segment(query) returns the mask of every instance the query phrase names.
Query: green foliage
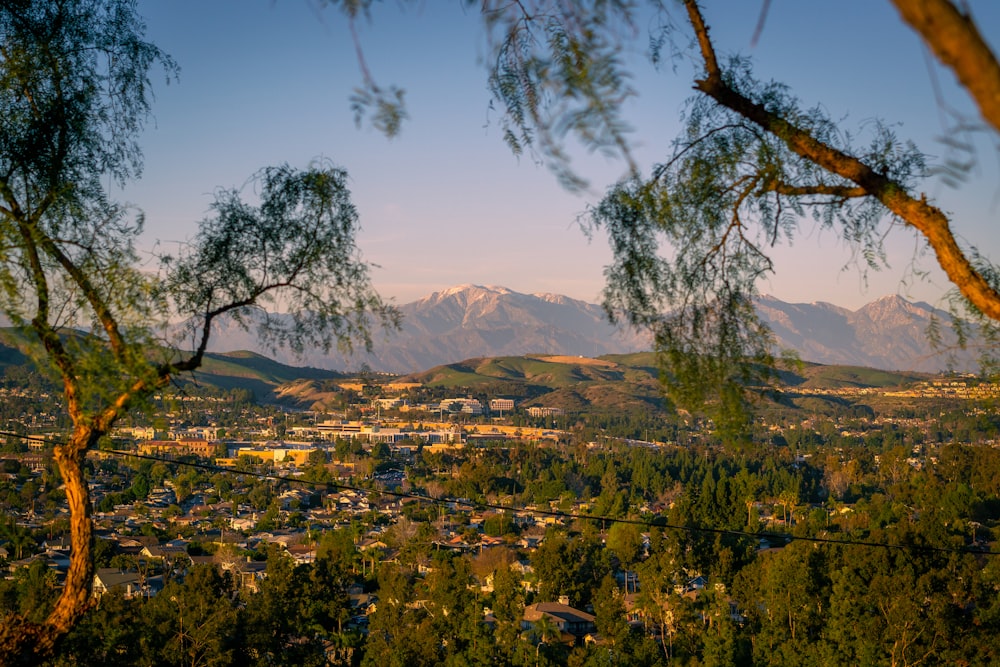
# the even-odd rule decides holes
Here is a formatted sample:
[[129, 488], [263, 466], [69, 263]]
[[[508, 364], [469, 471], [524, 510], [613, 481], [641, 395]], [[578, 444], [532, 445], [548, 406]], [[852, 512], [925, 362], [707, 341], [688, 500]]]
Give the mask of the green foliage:
[[503, 112], [502, 125], [504, 139], [515, 155], [527, 150], [537, 150], [565, 187], [576, 190], [586, 187], [587, 182], [571, 169], [569, 153], [564, 142], [568, 136], [590, 150], [629, 155], [627, 136], [629, 128], [621, 115], [621, 104], [635, 94], [622, 58], [623, 46], [637, 31], [638, 8], [634, 3], [616, 0], [592, 0], [568, 4], [542, 0], [518, 3], [486, 2], [482, 8], [492, 52], [489, 88]]
[[36, 623], [41, 622], [51, 610], [58, 594], [56, 573], [42, 559], [35, 559], [28, 566], [18, 569], [10, 580], [4, 582], [0, 588], [0, 599], [5, 607], [0, 612], [0, 616], [18, 614]]
[[[143, 271], [134, 245], [142, 230], [142, 219], [109, 198], [107, 178], [123, 183], [141, 172], [141, 154], [137, 140], [150, 107], [149, 70], [162, 62], [169, 77], [177, 71], [169, 57], [143, 39], [144, 28], [131, 2], [103, 1], [62, 3], [26, 2], [5, 7], [0, 22], [5, 47], [0, 104], [9, 129], [0, 141], [0, 213], [4, 218], [5, 250], [0, 262], [0, 308], [18, 324], [30, 324], [38, 343], [32, 355], [66, 384], [69, 413], [78, 426], [89, 419], [89, 429], [105, 430], [126, 407], [141, 402], [172, 373], [200, 366], [212, 320], [229, 311], [244, 323], [248, 308], [274, 305], [301, 310], [284, 318], [264, 318], [259, 328], [270, 343], [301, 350], [304, 345], [348, 344], [352, 336], [368, 345], [370, 321], [361, 313], [370, 308], [378, 324], [395, 324], [395, 312], [375, 296], [353, 241], [358, 221], [344, 184], [344, 172], [324, 165], [299, 173], [285, 166], [260, 172], [261, 204], [257, 210], [241, 203], [235, 191], [219, 191], [215, 218], [204, 223], [198, 237], [175, 259], [167, 258], [162, 277]], [[151, 328], [175, 318], [185, 319], [192, 326], [194, 354], [174, 365], [175, 357], [157, 351]], [[70, 328], [82, 328], [97, 337], [83, 335]]]
[[[625, 614], [624, 595], [618, 588], [613, 578], [609, 575], [605, 575], [595, 593], [593, 597], [593, 603], [596, 629], [610, 645], [609, 649], [612, 656], [616, 656], [625, 650], [630, 637], [630, 631]], [[612, 664], [624, 664], [613, 657]]]
[[[1000, 355], [997, 351], [1000, 347], [1000, 324], [983, 314], [962, 292], [959, 287], [954, 287], [944, 296], [947, 301], [951, 327], [957, 337], [956, 346], [960, 350], [972, 349], [978, 353], [981, 377], [994, 379], [1000, 375]], [[1000, 291], [1000, 268], [980, 253], [977, 248], [973, 247], [968, 250], [973, 267], [994, 290]], [[939, 322], [933, 321], [927, 333], [932, 343], [949, 355], [949, 361], [956, 350], [945, 345], [941, 334]]]
[[[328, 350], [334, 343], [349, 348], [352, 340], [360, 340], [366, 347], [370, 345], [369, 315], [388, 327], [396, 324], [396, 310], [382, 302], [370, 287], [367, 264], [360, 261], [354, 239], [359, 220], [346, 187], [346, 172], [328, 165], [317, 165], [304, 172], [286, 166], [262, 170], [253, 179], [262, 203], [255, 208], [242, 202], [239, 191], [220, 191], [213, 206], [214, 217], [204, 221], [190, 249], [176, 258], [166, 258], [165, 296], [172, 301], [177, 313], [202, 315], [191, 323], [196, 341], [201, 342], [204, 323], [226, 312], [245, 329], [253, 326], [260, 339], [273, 347], [287, 347], [299, 353], [307, 346]], [[278, 302], [287, 312], [286, 317], [266, 316], [254, 320], [251, 309]]]
[[414, 603], [415, 596], [414, 581], [410, 572], [396, 566], [389, 565], [381, 567], [378, 575], [380, 596], [379, 606], [370, 623], [369, 637], [365, 649], [362, 666], [380, 666], [402, 667], [410, 665], [432, 665], [438, 661], [438, 649], [442, 646], [431, 630], [432, 621], [425, 607]]
[[492, 608], [496, 623], [495, 632], [499, 662], [512, 662], [516, 654], [524, 610], [524, 597], [518, 581], [512, 570], [507, 565], [494, 570], [493, 588], [494, 586]]
[[628, 568], [640, 560], [643, 546], [640, 526], [626, 523], [615, 523], [609, 528], [606, 540], [606, 547], [617, 559], [624, 568]]
[[0, 535], [4, 540], [10, 558], [14, 560], [20, 560], [32, 554], [35, 546], [37, 545], [32, 533], [28, 528], [17, 525], [13, 516], [4, 520], [0, 526]]
[[[881, 238], [876, 226], [886, 211], [873, 200], [843, 197], [844, 180], [829, 175], [787, 147], [781, 137], [762, 132], [758, 126], [704, 96], [693, 98], [686, 115], [687, 127], [668, 161], [654, 168], [649, 179], [634, 177], [611, 188], [602, 201], [591, 210], [591, 224], [608, 232], [614, 255], [604, 299], [610, 315], [653, 330], [666, 385], [672, 397], [685, 406], [716, 405], [713, 414], [731, 427], [741, 427], [745, 390], [769, 384], [773, 378], [773, 339], [754, 309], [758, 281], [774, 269], [765, 247], [793, 237], [808, 207], [824, 227], [831, 228], [859, 247], [877, 269]], [[734, 61], [728, 70], [729, 83], [774, 113], [792, 119], [819, 139], [851, 151], [838, 127], [818, 109], [804, 111], [782, 86], [758, 84], [752, 77], [747, 62]], [[876, 125], [867, 158], [893, 154], [893, 176], [904, 183], [922, 170], [921, 157], [912, 146], [901, 146], [887, 130]]]
[[[320, 533], [315, 564], [297, 566], [276, 548], [269, 552], [268, 575], [257, 592], [235, 586], [238, 578], [196, 570], [149, 601], [105, 596], [66, 640], [52, 664], [72, 664], [89, 655], [112, 664], [174, 664], [196, 659], [224, 664], [324, 664], [323, 648], [335, 648], [334, 664], [631, 664], [886, 664], [894, 657], [940, 663], [991, 664], [998, 654], [997, 570], [993, 560], [974, 553], [927, 552], [924, 547], [977, 549], [992, 538], [1000, 515], [1000, 454], [992, 446], [925, 443], [924, 468], [907, 463], [923, 428], [991, 433], [996, 415], [938, 413], [931, 418], [904, 428], [888, 423], [868, 424], [882, 438], [841, 450], [822, 444], [835, 435], [832, 423], [785, 430], [812, 433], [818, 440], [798, 443], [809, 458], [797, 458], [784, 446], [734, 454], [721, 447], [584, 449], [528, 446], [477, 450], [457, 466], [456, 483], [466, 476], [488, 489], [491, 477], [502, 473], [525, 483], [546, 471], [573, 486], [575, 477], [595, 489], [613, 488], [658, 507], [652, 511], [673, 525], [708, 528], [711, 532], [577, 521], [572, 530], [553, 528], [530, 558], [536, 572], [526, 579], [539, 587], [535, 602], [568, 594], [574, 607], [594, 610], [600, 642], [584, 646], [561, 645], [553, 626], [521, 632], [526, 594], [518, 570], [507, 565], [530, 556], [512, 546], [461, 555], [434, 549], [437, 522], [400, 519], [384, 539], [400, 549], [397, 562], [381, 562], [374, 549], [360, 554], [354, 544], [362, 525]], [[9, 612], [51, 603], [53, 590], [40, 563], [0, 586], [0, 605]], [[354, 630], [347, 589], [354, 582], [377, 596], [367, 638]], [[811, 536], [888, 544], [890, 548], [778, 540], [776, 532], [799, 538]], [[857, 497], [846, 503], [828, 495], [836, 472], [848, 477]], [[766, 531], [772, 548], [761, 552], [754, 536], [717, 535], [717, 529], [745, 530]], [[623, 591], [613, 582], [626, 570], [639, 574], [637, 590]], [[217, 560], [238, 572], [245, 555], [219, 552]], [[235, 494], [269, 486], [232, 476]], [[138, 473], [153, 480], [166, 474], [143, 463]], [[626, 591], [636, 622], [629, 628], [623, 612]], [[708, 582], [701, 590], [688, 585], [699, 574]], [[493, 593], [479, 589], [492, 573]], [[490, 608], [496, 625], [486, 626], [485, 607]], [[129, 568], [134, 564], [118, 556], [111, 563]], [[195, 605], [193, 600], [215, 596], [213, 604]], [[103, 464], [108, 474], [123, 469]]]
[[165, 639], [161, 634], [153, 634], [153, 628], [145, 625], [149, 618], [141, 616], [142, 609], [136, 601], [125, 599], [120, 591], [106, 593], [68, 637], [56, 658], [52, 661], [53, 665], [70, 667], [82, 660], [88, 660], [112, 667], [125, 667], [139, 663], [147, 658], [152, 646]]
[[555, 601], [561, 596], [566, 595], [573, 606], [584, 607], [589, 603], [597, 585], [611, 569], [597, 535], [578, 535], [568, 536], [561, 532], [550, 529], [541, 545], [532, 554], [531, 561], [539, 581], [539, 599], [543, 601]]
[[400, 133], [403, 122], [407, 119], [404, 98], [406, 92], [397, 87], [382, 88], [369, 79], [364, 86], [356, 88], [350, 99], [351, 108], [354, 114], [355, 123], [360, 126], [366, 117], [370, 118], [373, 127], [390, 138]]
[[[9, 125], [0, 142], [0, 212], [3, 216], [4, 252], [0, 262], [0, 308], [18, 324], [30, 322], [49, 352], [59, 346], [52, 337], [60, 327], [83, 326], [142, 346], [151, 342], [142, 323], [156, 311], [147, 294], [152, 280], [133, 266], [138, 262], [133, 243], [142, 228], [142, 218], [132, 219], [126, 208], [108, 199], [105, 187], [107, 177], [121, 184], [141, 171], [141, 155], [136, 139], [150, 108], [149, 70], [162, 62], [169, 77], [177, 70], [167, 55], [143, 39], [144, 26], [129, 5], [109, 0], [95, 2], [19, 3], [5, 7], [0, 17], [5, 53], [0, 89], [0, 108]], [[57, 364], [61, 375], [69, 358], [76, 358], [82, 401], [94, 408], [129, 384], [121, 379], [121, 367], [135, 361], [137, 354], [114, 358], [82, 337], [69, 335], [61, 341], [68, 355]], [[96, 309], [122, 313], [114, 331], [108, 331]], [[35, 352], [36, 359], [46, 360], [46, 353]]]
[[[58, 382], [72, 426], [70, 441], [54, 450], [70, 503], [73, 541], [72, 562], [59, 602], [35, 638], [7, 623], [0, 630], [0, 641], [13, 652], [48, 651], [82, 614], [93, 571], [89, 492], [82, 468], [85, 456], [128, 410], [144, 406], [178, 374], [201, 366], [215, 319], [227, 314], [248, 329], [252, 319], [263, 341], [300, 352], [307, 346], [328, 349], [334, 344], [349, 348], [353, 339], [369, 346], [372, 326], [395, 326], [398, 314], [374, 293], [354, 241], [358, 226], [343, 170], [321, 163], [301, 172], [286, 166], [262, 170], [257, 176], [259, 206], [245, 205], [237, 191], [218, 191], [212, 216], [176, 258], [163, 256], [160, 276], [150, 272], [135, 248], [144, 220], [111, 197], [111, 186], [122, 186], [141, 172], [140, 134], [150, 110], [150, 70], [160, 62], [169, 76], [177, 72], [172, 60], [144, 38], [145, 27], [129, 0], [70, 0], [56, 3], [26, 0], [0, 8], [0, 112], [5, 124], [0, 144], [0, 310], [18, 326], [30, 328], [29, 355]], [[160, 333], [181, 320], [190, 336], [182, 351], [161, 347]], [[135, 497], [145, 497], [150, 483], [164, 478], [151, 471], [131, 488]], [[285, 315], [268, 314], [266, 308], [291, 310]]]

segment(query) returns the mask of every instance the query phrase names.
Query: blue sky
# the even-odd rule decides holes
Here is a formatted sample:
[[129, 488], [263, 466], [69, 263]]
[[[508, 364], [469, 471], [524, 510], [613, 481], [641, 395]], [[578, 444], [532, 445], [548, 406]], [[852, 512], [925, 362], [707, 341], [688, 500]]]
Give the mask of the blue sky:
[[[145, 156], [144, 176], [121, 196], [146, 212], [148, 244], [157, 239], [165, 249], [192, 236], [217, 187], [238, 187], [263, 166], [285, 163], [302, 167], [321, 157], [347, 168], [362, 227], [359, 242], [380, 292], [401, 304], [460, 283], [503, 285], [520, 292], [552, 292], [598, 302], [610, 253], [600, 233], [588, 241], [575, 220], [626, 168], [622, 162], [580, 152], [573, 165], [593, 183], [592, 191], [578, 195], [563, 191], [550, 172], [528, 157], [517, 158], [504, 146], [496, 113], [490, 110], [483, 59], [486, 44], [477, 16], [457, 0], [425, 0], [403, 8], [393, 1], [377, 8], [372, 22], [359, 27], [368, 68], [379, 83], [405, 87], [409, 117], [400, 136], [389, 140], [369, 127], [355, 125], [348, 100], [362, 76], [345, 20], [315, 0], [139, 0], [150, 38], [175, 58], [181, 69], [179, 80], [166, 85], [156, 76], [154, 115], [142, 139]], [[758, 0], [725, 0], [708, 3], [706, 11], [718, 49], [752, 55], [759, 78], [785, 81], [807, 105], [822, 104], [832, 116], [856, 127], [877, 116], [898, 123], [897, 131], [929, 154], [943, 155], [941, 114], [932, 85], [936, 75], [954, 107], [971, 109], [944, 71], [932, 76], [923, 47], [884, 0], [847, 0], [837, 3], [796, 0], [773, 0], [762, 37], [754, 47], [751, 41], [762, 3]], [[891, 267], [861, 281], [851, 251], [832, 235], [807, 225], [793, 247], [776, 249], [776, 275], [760, 289], [788, 301], [826, 301], [852, 308], [891, 292], [936, 304], [947, 282], [933, 269], [929, 281], [908, 282], [917, 245], [909, 232], [895, 231], [887, 238]], [[647, 39], [642, 25], [633, 55], [639, 96], [626, 107], [639, 160], [644, 168], [666, 157], [691, 85], [691, 66], [685, 61], [657, 73], [641, 56]], [[954, 215], [956, 231], [994, 259], [1000, 259], [1000, 238], [995, 225], [1000, 192], [997, 139], [983, 136], [974, 178], [957, 190], [929, 180], [926, 193]], [[975, 15], [994, 47], [1000, 43], [1000, 2], [971, 2]], [[934, 269], [929, 257], [916, 266]]]

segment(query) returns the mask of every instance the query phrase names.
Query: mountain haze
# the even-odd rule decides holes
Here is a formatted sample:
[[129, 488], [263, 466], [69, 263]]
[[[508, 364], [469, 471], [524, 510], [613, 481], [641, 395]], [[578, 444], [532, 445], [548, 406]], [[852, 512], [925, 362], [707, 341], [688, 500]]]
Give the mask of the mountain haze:
[[557, 354], [592, 357], [613, 353], [640, 351], [649, 348], [648, 336], [619, 329], [608, 322], [601, 306], [554, 294], [522, 294], [503, 287], [462, 285], [434, 293], [422, 299], [398, 307], [404, 319], [400, 331], [387, 334], [375, 331], [373, 354], [309, 351], [299, 359], [284, 350], [273, 351], [262, 348], [251, 331], [245, 332], [229, 319], [218, 322], [213, 331], [210, 349], [218, 352], [245, 349], [267, 354], [285, 363], [305, 364], [319, 368], [355, 370], [367, 365], [373, 370], [401, 373], [417, 372], [445, 363], [473, 357], [513, 356], [529, 354]]
[[[262, 348], [253, 335], [224, 320], [213, 333], [211, 351], [250, 350], [272, 356], [281, 362], [341, 370], [356, 370], [365, 365], [376, 371], [412, 373], [464, 359], [546, 354], [591, 357], [648, 350], [651, 346], [649, 334], [612, 327], [600, 306], [554, 294], [523, 294], [498, 286], [463, 285], [443, 290], [399, 307], [403, 317], [402, 330], [388, 334], [375, 332], [373, 354], [309, 351], [300, 359], [283, 350], [275, 352]], [[764, 295], [758, 300], [759, 313], [774, 331], [778, 348], [796, 350], [803, 360], [824, 364], [844, 364], [891, 370], [935, 372], [949, 368], [947, 356], [933, 353], [926, 332], [933, 316], [947, 324], [949, 316], [925, 303], [912, 303], [896, 295], [880, 298], [855, 311], [827, 303], [792, 304]], [[955, 370], [968, 370], [976, 368], [970, 354], [956, 359]]]
[[591, 357], [623, 351], [640, 351], [649, 347], [648, 337], [617, 329], [608, 322], [603, 309], [599, 306], [553, 294], [521, 294], [502, 287], [464, 285], [439, 292], [401, 307], [403, 315], [403, 331], [376, 357], [389, 370], [421, 370], [440, 364], [444, 360], [531, 354], [558, 354]]
[[942, 324], [944, 343], [953, 344], [955, 339], [945, 325], [950, 319], [948, 314], [922, 302], [913, 303], [895, 294], [877, 299], [854, 311], [823, 302], [807, 304], [790, 304], [768, 296], [762, 296], [757, 303], [758, 312], [775, 334], [779, 347], [796, 351], [803, 360], [825, 364], [862, 366], [890, 370], [937, 372], [944, 370], [953, 362], [955, 370], [973, 370], [976, 366], [972, 353], [959, 353], [951, 362], [945, 354], [934, 351], [928, 339], [928, 329], [934, 317]]

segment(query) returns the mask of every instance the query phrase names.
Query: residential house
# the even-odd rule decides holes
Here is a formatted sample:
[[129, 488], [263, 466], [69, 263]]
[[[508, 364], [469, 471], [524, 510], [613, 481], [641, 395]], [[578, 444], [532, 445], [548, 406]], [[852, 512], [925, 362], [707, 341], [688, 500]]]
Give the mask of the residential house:
[[248, 557], [245, 561], [238, 559], [223, 561], [215, 560], [216, 564], [225, 572], [229, 572], [238, 586], [251, 592], [259, 592], [260, 584], [267, 575], [267, 561], [255, 561]]
[[287, 549], [287, 553], [292, 557], [296, 564], [307, 564], [315, 562], [316, 558], [316, 548], [313, 546], [299, 544], [288, 546]]
[[143, 596], [152, 597], [162, 590], [164, 584], [162, 576], [145, 577], [137, 571], [124, 571], [118, 568], [100, 568], [95, 572], [92, 590], [93, 597], [99, 597], [108, 592], [115, 590], [121, 591], [126, 598], [130, 598]]
[[542, 617], [546, 617], [563, 635], [570, 635], [571, 639], [578, 640], [596, 631], [595, 617], [588, 613], [569, 606], [566, 598], [562, 597], [559, 602], [541, 602], [526, 606], [524, 612], [521, 626], [523, 630], [532, 630]]
[[188, 559], [188, 555], [185, 547], [181, 545], [159, 544], [147, 545], [143, 546], [139, 553], [146, 558], [161, 560], [177, 561], [179, 559]]

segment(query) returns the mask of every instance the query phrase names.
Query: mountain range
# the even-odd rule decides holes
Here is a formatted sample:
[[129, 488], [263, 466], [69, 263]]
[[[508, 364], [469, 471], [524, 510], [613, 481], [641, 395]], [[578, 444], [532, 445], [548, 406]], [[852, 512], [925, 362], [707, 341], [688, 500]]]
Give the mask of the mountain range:
[[[462, 359], [540, 354], [592, 357], [650, 350], [651, 340], [648, 333], [614, 327], [607, 321], [603, 307], [554, 294], [525, 294], [494, 286], [460, 285], [398, 307], [403, 317], [401, 330], [386, 335], [376, 332], [371, 354], [309, 351], [301, 357], [263, 348], [252, 334], [229, 322], [221, 321], [213, 333], [211, 351], [249, 350], [271, 356], [281, 362], [325, 369], [354, 370], [367, 366], [373, 370], [409, 374]], [[933, 350], [926, 333], [933, 317], [945, 325], [949, 320], [947, 314], [923, 302], [914, 303], [894, 294], [876, 300], [854, 311], [828, 303], [792, 304], [765, 295], [758, 300], [758, 312], [775, 333], [777, 347], [796, 351], [803, 360], [824, 364], [856, 365], [889, 370], [936, 372], [948, 369], [969, 370], [975, 367], [971, 353], [951, 360]]]
[[[774, 333], [779, 347], [796, 351], [803, 360], [825, 364], [862, 366], [887, 370], [938, 372], [946, 370], [973, 371], [977, 368], [975, 352], [955, 349], [956, 336], [950, 331], [950, 314], [923, 302], [911, 302], [897, 295], [880, 297], [854, 311], [823, 302], [804, 304], [790, 304], [768, 296], [761, 297], [757, 303], [758, 312]], [[929, 339], [929, 329], [934, 319], [941, 327], [941, 343], [948, 348], [948, 353], [934, 348]]]

